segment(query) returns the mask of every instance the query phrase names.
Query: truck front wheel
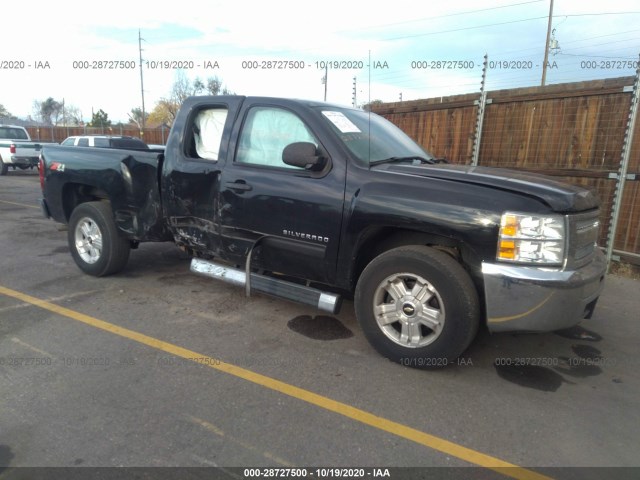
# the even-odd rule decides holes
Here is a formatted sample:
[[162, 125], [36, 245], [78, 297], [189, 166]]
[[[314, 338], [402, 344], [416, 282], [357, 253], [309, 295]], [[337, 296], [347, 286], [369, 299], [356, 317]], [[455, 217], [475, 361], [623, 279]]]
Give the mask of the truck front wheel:
[[89, 275], [98, 276], [103, 276], [116, 273], [124, 268], [128, 260], [130, 249], [130, 244], [128, 240], [120, 236], [114, 222], [111, 208], [108, 203], [99, 201], [83, 203], [75, 208], [70, 218], [68, 232], [68, 242], [73, 259], [80, 269]]
[[479, 302], [477, 292], [469, 276], [462, 266], [447, 254], [425, 246], [406, 246], [389, 250], [371, 261], [363, 271], [357, 284], [354, 301], [357, 318], [365, 335], [374, 348], [384, 356], [403, 365], [420, 368], [439, 368], [451, 363], [469, 346], [477, 331], [479, 323]]

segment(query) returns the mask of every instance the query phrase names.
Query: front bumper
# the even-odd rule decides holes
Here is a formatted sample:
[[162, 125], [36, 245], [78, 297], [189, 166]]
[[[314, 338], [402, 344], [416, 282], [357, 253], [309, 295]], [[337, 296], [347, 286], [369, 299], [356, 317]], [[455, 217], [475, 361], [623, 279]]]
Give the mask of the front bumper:
[[571, 271], [564, 271], [490, 263], [483, 263], [482, 272], [484, 280], [487, 320], [488, 329], [492, 332], [515, 331], [546, 332], [570, 327], [591, 316], [598, 298], [603, 288], [606, 269], [605, 255], [596, 248], [595, 257], [590, 263], [579, 269]]

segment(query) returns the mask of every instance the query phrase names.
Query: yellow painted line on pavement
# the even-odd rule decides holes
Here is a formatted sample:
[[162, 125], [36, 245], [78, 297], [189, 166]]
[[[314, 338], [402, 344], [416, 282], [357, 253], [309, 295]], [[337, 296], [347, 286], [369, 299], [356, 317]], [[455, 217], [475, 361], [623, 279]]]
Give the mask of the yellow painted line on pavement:
[[373, 414], [355, 407], [263, 375], [196, 352], [90, 316], [8, 288], [0, 286], [0, 294], [25, 302], [49, 311], [139, 343], [217, 370], [338, 414], [356, 421], [457, 458], [472, 464], [486, 468], [519, 480], [551, 480], [547, 476], [474, 450], [413, 428]]
[[32, 205], [22, 203], [0, 200], [0, 203], [4, 203], [13, 205], [25, 207], [29, 208], [40, 209], [40, 207]]

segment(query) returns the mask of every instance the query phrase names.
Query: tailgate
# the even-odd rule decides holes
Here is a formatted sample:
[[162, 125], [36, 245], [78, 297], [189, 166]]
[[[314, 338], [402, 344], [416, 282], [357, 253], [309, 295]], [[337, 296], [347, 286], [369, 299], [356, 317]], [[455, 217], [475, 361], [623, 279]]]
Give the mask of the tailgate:
[[16, 149], [15, 156], [39, 157], [42, 147], [42, 145], [38, 143], [33, 143], [13, 142], [12, 145], [15, 145], [15, 151]]

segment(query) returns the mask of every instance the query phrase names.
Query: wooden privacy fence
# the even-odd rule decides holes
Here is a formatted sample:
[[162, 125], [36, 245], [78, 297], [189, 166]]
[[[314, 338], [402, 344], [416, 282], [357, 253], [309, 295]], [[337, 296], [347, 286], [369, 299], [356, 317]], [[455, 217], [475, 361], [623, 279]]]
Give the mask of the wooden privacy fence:
[[[476, 132], [481, 95], [477, 93], [376, 105], [372, 110], [388, 119], [437, 157], [445, 157], [452, 164], [472, 164], [474, 140], [479, 141], [478, 165], [511, 168], [555, 176], [566, 182], [594, 189], [602, 200], [600, 246], [606, 246], [612, 226], [612, 209], [623, 182], [625, 190], [618, 200], [620, 205], [612, 258], [622, 257], [631, 263], [640, 264], [640, 118], [633, 130], [625, 135], [632, 106], [634, 95], [634, 76], [611, 79], [487, 92], [481, 132]], [[619, 175], [625, 138], [629, 149], [627, 171], [624, 183]]]
[[47, 142], [53, 142], [60, 143], [69, 136], [86, 135], [119, 135], [135, 137], [143, 139], [147, 144], [165, 144], [167, 140], [170, 128], [165, 126], [157, 128], [147, 128], [143, 131], [137, 127], [125, 126], [93, 127], [47, 126], [27, 126], [26, 128], [32, 139]]

